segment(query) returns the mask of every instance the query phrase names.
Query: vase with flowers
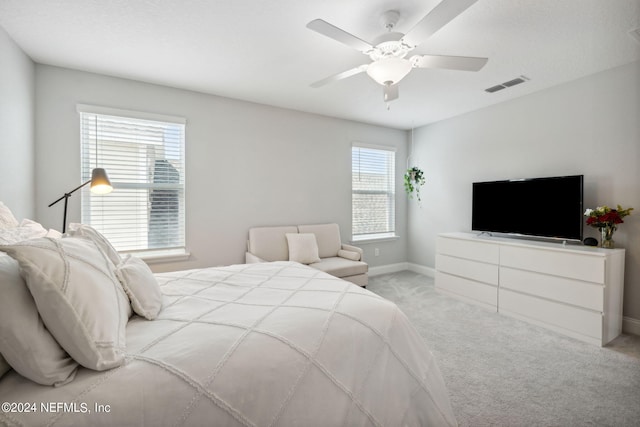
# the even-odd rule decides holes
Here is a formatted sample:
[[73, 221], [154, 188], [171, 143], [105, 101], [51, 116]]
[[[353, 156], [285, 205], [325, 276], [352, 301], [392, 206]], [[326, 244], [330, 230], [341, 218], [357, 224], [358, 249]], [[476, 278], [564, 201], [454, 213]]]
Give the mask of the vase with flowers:
[[633, 208], [624, 209], [619, 205], [617, 205], [616, 210], [605, 205], [597, 207], [594, 209], [587, 209], [584, 214], [587, 217], [586, 222], [590, 227], [598, 228], [601, 233], [601, 247], [606, 248], [614, 248], [613, 234], [617, 228], [617, 225], [623, 223], [623, 218], [629, 215], [633, 209]]

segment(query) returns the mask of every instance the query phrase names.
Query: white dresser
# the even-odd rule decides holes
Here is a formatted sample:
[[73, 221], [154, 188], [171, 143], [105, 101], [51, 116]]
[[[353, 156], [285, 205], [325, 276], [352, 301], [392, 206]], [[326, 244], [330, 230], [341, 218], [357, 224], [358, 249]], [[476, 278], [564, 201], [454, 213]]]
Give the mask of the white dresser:
[[574, 245], [483, 236], [467, 233], [448, 233], [437, 236], [435, 288], [441, 292], [553, 330], [590, 343], [604, 345], [621, 334], [625, 249], [605, 249]]

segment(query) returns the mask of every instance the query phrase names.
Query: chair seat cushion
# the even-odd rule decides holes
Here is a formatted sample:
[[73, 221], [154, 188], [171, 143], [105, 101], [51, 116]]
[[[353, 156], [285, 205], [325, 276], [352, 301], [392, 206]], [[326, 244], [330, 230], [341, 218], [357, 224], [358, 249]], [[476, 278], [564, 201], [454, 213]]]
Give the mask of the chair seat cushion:
[[346, 277], [366, 273], [368, 270], [368, 266], [366, 263], [359, 261], [354, 261], [339, 257], [330, 257], [328, 258], [323, 258], [321, 262], [309, 264], [309, 266], [325, 272], [337, 277]]

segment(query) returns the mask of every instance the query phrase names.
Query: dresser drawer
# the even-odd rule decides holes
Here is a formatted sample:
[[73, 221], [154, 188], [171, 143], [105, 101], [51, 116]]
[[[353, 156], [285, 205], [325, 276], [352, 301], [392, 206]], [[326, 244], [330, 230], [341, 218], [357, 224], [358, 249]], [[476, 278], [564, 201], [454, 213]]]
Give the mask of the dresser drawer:
[[447, 274], [440, 271], [436, 271], [435, 280], [435, 289], [444, 291], [466, 299], [472, 302], [478, 302], [497, 311], [497, 306], [498, 288], [493, 286], [477, 282], [467, 279]]
[[558, 251], [554, 250], [545, 250], [508, 246], [505, 245], [500, 248], [500, 265], [502, 266], [559, 276], [601, 284], [605, 284], [605, 257], [592, 255]]
[[469, 260], [441, 254], [436, 254], [436, 270], [454, 275], [497, 286], [498, 284], [498, 275], [499, 269], [498, 265]]
[[556, 276], [552, 276], [523, 270], [519, 270], [506, 267], [500, 267], [500, 287], [503, 288], [577, 306], [600, 312], [604, 311], [604, 285]]
[[499, 245], [477, 241], [470, 239], [460, 239], [438, 236], [437, 243], [436, 252], [442, 254], [488, 263], [498, 264], [499, 260]]
[[499, 312], [516, 317], [524, 317], [538, 321], [548, 326], [557, 327], [600, 341], [603, 333], [603, 318], [601, 313], [566, 305], [561, 303], [554, 302], [531, 296], [525, 295], [501, 288], [499, 292]]

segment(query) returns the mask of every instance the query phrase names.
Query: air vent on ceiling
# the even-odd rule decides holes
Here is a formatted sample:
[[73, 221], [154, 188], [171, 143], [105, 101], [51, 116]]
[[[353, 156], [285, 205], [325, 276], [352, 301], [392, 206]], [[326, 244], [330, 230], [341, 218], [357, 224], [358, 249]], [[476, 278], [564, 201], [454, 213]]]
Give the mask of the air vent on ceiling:
[[511, 80], [491, 87], [484, 90], [489, 93], [493, 93], [525, 82], [531, 79], [523, 75], [519, 77]]
[[640, 28], [637, 28], [630, 31], [629, 30], [629, 35], [638, 43], [640, 43]]

